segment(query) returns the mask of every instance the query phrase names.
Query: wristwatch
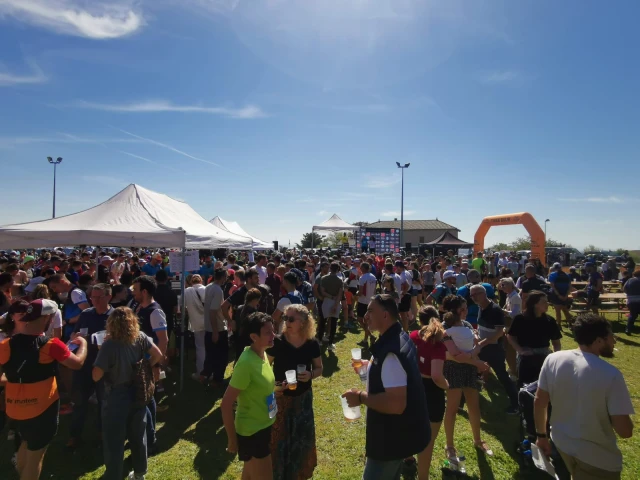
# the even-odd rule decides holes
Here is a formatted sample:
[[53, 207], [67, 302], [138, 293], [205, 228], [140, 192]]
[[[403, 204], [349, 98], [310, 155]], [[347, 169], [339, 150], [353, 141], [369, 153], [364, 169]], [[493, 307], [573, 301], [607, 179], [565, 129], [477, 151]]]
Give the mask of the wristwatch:
[[548, 438], [547, 434], [545, 433], [540, 433], [536, 432], [535, 435], [537, 438], [541, 438], [545, 439]]

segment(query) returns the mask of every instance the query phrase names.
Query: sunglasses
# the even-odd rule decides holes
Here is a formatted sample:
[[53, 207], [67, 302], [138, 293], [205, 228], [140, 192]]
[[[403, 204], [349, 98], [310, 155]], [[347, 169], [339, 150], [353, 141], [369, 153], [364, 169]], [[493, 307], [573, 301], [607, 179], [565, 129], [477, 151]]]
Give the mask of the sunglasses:
[[291, 322], [291, 323], [295, 321], [296, 320], [295, 316], [282, 315], [282, 319], [287, 322]]

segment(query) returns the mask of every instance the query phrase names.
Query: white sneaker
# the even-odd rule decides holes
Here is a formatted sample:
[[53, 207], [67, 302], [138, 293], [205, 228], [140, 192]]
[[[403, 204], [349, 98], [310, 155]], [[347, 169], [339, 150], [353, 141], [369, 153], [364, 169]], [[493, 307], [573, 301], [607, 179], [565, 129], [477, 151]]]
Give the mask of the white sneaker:
[[326, 335], [324, 335], [322, 339], [322, 343], [329, 343], [329, 337]]
[[145, 480], [145, 475], [137, 475], [132, 471], [131, 471], [128, 476], [127, 479], [130, 480]]
[[332, 352], [335, 352], [336, 350], [336, 346], [335, 344], [331, 344], [328, 346], [328, 350]]

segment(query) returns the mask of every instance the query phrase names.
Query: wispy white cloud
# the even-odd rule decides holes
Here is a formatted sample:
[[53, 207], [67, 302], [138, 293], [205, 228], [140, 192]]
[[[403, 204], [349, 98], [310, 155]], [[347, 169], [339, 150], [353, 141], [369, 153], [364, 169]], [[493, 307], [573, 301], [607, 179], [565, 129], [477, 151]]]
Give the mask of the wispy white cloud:
[[[381, 217], [385, 217], [400, 218], [401, 214], [400, 211], [386, 211], [386, 212], [379, 213]], [[405, 210], [404, 212], [404, 216], [409, 216], [414, 214], [418, 212], [411, 210]]]
[[265, 113], [260, 107], [253, 105], [247, 105], [241, 108], [219, 107], [210, 107], [195, 105], [177, 105], [165, 100], [151, 100], [149, 101], [128, 103], [122, 104], [110, 104], [80, 101], [71, 104], [72, 107], [98, 110], [121, 113], [154, 113], [169, 112], [192, 113], [201, 113], [217, 115], [237, 119], [253, 119], [266, 117]]
[[81, 0], [0, 0], [0, 19], [10, 16], [20, 21], [58, 33], [95, 39], [110, 39], [126, 36], [134, 33], [144, 26], [145, 22], [141, 12], [137, 6], [139, 2], [135, 0], [93, 0], [89, 1]]
[[[32, 61], [27, 61], [30, 67], [31, 73], [14, 73], [6, 71], [0, 71], [0, 87], [5, 86], [9, 86], [31, 84], [38, 84], [47, 82], [48, 78], [36, 63]], [[0, 0], [0, 10], [2, 4]]]
[[132, 137], [146, 142], [169, 150], [173, 152], [194, 160], [204, 163], [219, 167], [221, 167], [221, 165], [211, 161], [196, 157], [178, 149], [167, 144], [158, 141], [143, 137], [127, 131], [113, 127], [121, 132]]
[[479, 76], [479, 81], [484, 84], [491, 85], [508, 84], [522, 79], [522, 74], [514, 70], [502, 70], [498, 71], [485, 72]]
[[316, 213], [318, 214], [316, 215], [321, 216], [325, 216], [329, 214], [331, 212], [329, 212], [325, 210], [322, 210]]
[[613, 196], [607, 197], [595, 197], [573, 198], [560, 198], [557, 200], [561, 201], [579, 203], [607, 203], [618, 204], [640, 202], [640, 198], [623, 197]]
[[369, 188], [386, 188], [398, 184], [401, 180], [400, 174], [395, 173], [391, 175], [371, 175], [367, 176], [365, 182], [365, 186]]
[[142, 142], [133, 138], [90, 138], [80, 137], [67, 133], [59, 133], [58, 136], [28, 136], [6, 137], [0, 137], [0, 148], [13, 148], [21, 145], [25, 145], [43, 143], [70, 144], [96, 144], [101, 145], [115, 143], [138, 143]]
[[156, 164], [158, 163], [154, 161], [145, 157], [135, 154], [125, 151], [121, 150], [117, 150], [118, 152], [128, 156], [142, 160], [149, 163]]

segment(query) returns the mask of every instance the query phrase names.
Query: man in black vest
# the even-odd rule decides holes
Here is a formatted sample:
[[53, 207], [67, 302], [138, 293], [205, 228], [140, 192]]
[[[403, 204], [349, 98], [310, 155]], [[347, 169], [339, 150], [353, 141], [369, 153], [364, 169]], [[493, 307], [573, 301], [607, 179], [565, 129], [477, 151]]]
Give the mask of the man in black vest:
[[381, 336], [371, 347], [372, 358], [369, 362], [363, 361], [369, 366], [366, 392], [355, 389], [346, 392], [342, 395], [351, 407], [363, 404], [367, 406], [366, 439], [366, 452], [367, 460], [362, 480], [399, 480], [404, 459], [424, 451], [430, 441], [431, 433], [424, 389], [419, 371], [416, 350], [408, 334], [404, 332], [400, 323], [398, 308], [392, 295], [375, 295], [368, 307], [365, 319], [368, 323], [370, 330], [377, 330]]

